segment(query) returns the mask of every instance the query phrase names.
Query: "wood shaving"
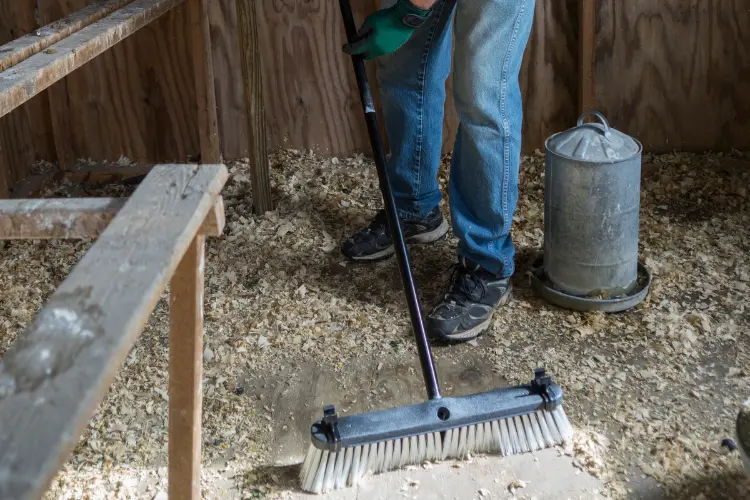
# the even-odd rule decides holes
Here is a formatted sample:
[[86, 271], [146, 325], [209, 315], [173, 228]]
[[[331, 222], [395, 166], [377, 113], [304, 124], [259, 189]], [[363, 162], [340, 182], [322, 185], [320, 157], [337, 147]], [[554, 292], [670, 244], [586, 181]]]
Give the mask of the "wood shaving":
[[[476, 343], [437, 350], [435, 356], [449, 360], [473, 359], [494, 368], [493, 377], [511, 384], [527, 383], [540, 364], [564, 387], [564, 409], [579, 433], [570, 452], [581, 470], [603, 478], [609, 498], [625, 498], [654, 487], [672, 498], [744, 498], [750, 490], [738, 452], [725, 452], [720, 441], [733, 435], [739, 406], [750, 396], [750, 207], [746, 190], [750, 180], [749, 157], [743, 153], [646, 155], [642, 187], [640, 255], [655, 273], [650, 295], [636, 309], [615, 315], [563, 311], [540, 300], [530, 289], [528, 271], [542, 244], [544, 156], [538, 153], [523, 159], [513, 237], [518, 249], [514, 300], [496, 318], [490, 331]], [[282, 472], [272, 467], [274, 402], [267, 397], [299, 379], [304, 362], [329, 367], [345, 389], [365, 383], [345, 371], [344, 366], [377, 364], [394, 361], [410, 363], [416, 356], [395, 260], [362, 267], [345, 264], [338, 250], [342, 240], [366, 222], [382, 204], [373, 165], [366, 157], [327, 159], [302, 151], [279, 151], [272, 156], [272, 180], [277, 209], [262, 217], [253, 216], [249, 165], [243, 161], [230, 163], [231, 178], [224, 191], [227, 221], [225, 235], [208, 240], [206, 264], [202, 489], [204, 498], [276, 498], [290, 487]], [[67, 463], [54, 480], [47, 498], [154, 498], [166, 491], [168, 310], [165, 293]], [[0, 242], [0, 290], [0, 356], [26, 326], [92, 242]], [[411, 256], [424, 308], [441, 296], [455, 260], [456, 239], [451, 237], [430, 247], [413, 247]], [[67, 182], [47, 190], [45, 196], [126, 196], [133, 187], [80, 185]], [[438, 176], [442, 189], [447, 189], [449, 155]], [[341, 406], [358, 399], [342, 393]], [[454, 464], [469, 471], [472, 464]], [[453, 382], [444, 379], [445, 393]]]

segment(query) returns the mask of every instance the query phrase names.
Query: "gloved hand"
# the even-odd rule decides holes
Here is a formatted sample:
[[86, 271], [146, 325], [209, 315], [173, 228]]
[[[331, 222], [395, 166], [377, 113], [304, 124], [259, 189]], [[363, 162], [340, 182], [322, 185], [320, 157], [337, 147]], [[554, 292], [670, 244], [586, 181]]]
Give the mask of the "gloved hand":
[[412, 35], [417, 28], [422, 25], [431, 13], [431, 9], [425, 10], [414, 5], [408, 0], [397, 0], [396, 4], [392, 7], [380, 10], [367, 17], [359, 31], [357, 40], [344, 46], [343, 51], [351, 55], [362, 55], [364, 59], [369, 60], [393, 52], [403, 45]]

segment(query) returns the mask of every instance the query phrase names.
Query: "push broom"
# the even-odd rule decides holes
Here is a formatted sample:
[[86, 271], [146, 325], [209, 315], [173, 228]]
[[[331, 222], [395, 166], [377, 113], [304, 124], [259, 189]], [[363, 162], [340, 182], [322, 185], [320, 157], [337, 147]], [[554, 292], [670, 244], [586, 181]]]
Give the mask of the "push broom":
[[[387, 172], [385, 157], [363, 59], [354, 55], [353, 63], [388, 220], [406, 296], [428, 398], [427, 402], [398, 408], [340, 417], [333, 405], [325, 406], [322, 418], [311, 426], [311, 443], [300, 473], [301, 488], [308, 492], [319, 493], [355, 485], [367, 473], [376, 474], [426, 462], [465, 458], [471, 453], [498, 453], [502, 456], [535, 451], [561, 444], [572, 436], [573, 429], [562, 407], [562, 388], [553, 382], [543, 369], [537, 369], [533, 380], [527, 385], [500, 389], [461, 397], [442, 397], [429, 343], [422, 320], [418, 298]], [[355, 40], [357, 32], [349, 0], [339, 1], [348, 40]]]

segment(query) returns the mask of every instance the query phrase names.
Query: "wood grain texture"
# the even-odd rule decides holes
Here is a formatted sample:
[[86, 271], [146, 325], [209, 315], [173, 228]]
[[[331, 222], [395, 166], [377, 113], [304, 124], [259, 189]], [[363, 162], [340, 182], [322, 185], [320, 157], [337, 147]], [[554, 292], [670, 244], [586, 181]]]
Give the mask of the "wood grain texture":
[[579, 28], [578, 32], [579, 38], [579, 113], [593, 109], [596, 103], [595, 81], [594, 76], [596, 65], [596, 24], [597, 20], [596, 11], [597, 7], [596, 0], [581, 0], [579, 6]]
[[203, 223], [200, 230], [200, 234], [210, 237], [219, 237], [223, 232], [226, 224], [224, 203], [222, 196], [218, 196], [212, 208]]
[[[101, 234], [126, 204], [127, 198], [62, 198], [60, 199], [26, 199], [0, 200], [0, 240], [21, 239], [82, 239], [95, 238]], [[225, 228], [225, 211], [222, 197], [218, 196], [214, 204], [200, 228], [199, 234], [210, 237], [219, 237]]]
[[154, 169], [101, 236], [70, 273], [26, 330], [5, 353], [0, 371], [0, 472], [0, 498], [23, 500], [41, 498], [50, 481], [73, 448], [159, 298], [209, 212], [226, 181], [228, 174], [224, 165], [187, 166], [165, 165]]
[[201, 445], [203, 324], [203, 309], [205, 236], [197, 235], [178, 265], [170, 284], [169, 377], [169, 427], [168, 450], [169, 457], [168, 476], [169, 485], [168, 490], [170, 498], [197, 500], [201, 498], [200, 466], [201, 462]]
[[218, 123], [214, 81], [214, 71], [212, 57], [212, 48], [208, 10], [209, 0], [189, 0], [188, 4], [193, 60], [193, 69], [195, 80], [196, 104], [201, 157], [201, 161], [205, 163], [218, 163], [221, 159], [218, 131]]
[[[594, 107], [604, 111], [617, 127], [642, 139], [646, 148], [653, 151], [745, 148], [750, 140], [749, 53], [746, 48], [750, 14], [743, 0], [667, 0], [663, 2], [599, 0], [537, 0], [535, 22], [520, 76], [524, 99], [524, 151], [540, 148], [550, 134], [574, 125], [583, 92], [596, 96]], [[66, 78], [65, 98], [53, 99], [59, 154], [114, 161], [122, 154], [141, 162], [184, 161], [199, 151], [191, 47], [185, 9], [178, 8]], [[349, 60], [340, 50], [344, 40], [336, 2], [293, 0], [267, 0], [256, 2], [268, 146], [307, 149], [338, 156], [370, 151]], [[235, 0], [212, 0], [208, 7], [210, 22], [221, 150], [227, 159], [249, 155]], [[39, 159], [56, 160], [47, 99], [40, 96], [10, 115], [0, 119], [0, 170], [12, 184], [27, 173], [29, 165]], [[35, 29], [34, 0], [0, 1], [0, 43]], [[596, 6], [594, 84], [586, 90], [580, 83], [581, 17], [588, 13], [579, 7]], [[38, 0], [40, 18], [57, 19], [92, 2], [88, 0]], [[443, 146], [451, 150], [457, 122], [449, 95]], [[378, 0], [355, 1], [359, 22], [378, 7]]]
[[[309, 2], [282, 0], [256, 2], [260, 43], [263, 48], [263, 74], [270, 147], [282, 146], [311, 148], [326, 153], [341, 155], [370, 149], [358, 94], [350, 59], [341, 51], [345, 38], [338, 3], [334, 1], [313, 1]], [[360, 24], [364, 14], [374, 11], [380, 3], [376, 0], [352, 2]]]
[[524, 59], [520, 77], [524, 106], [523, 148], [526, 153], [538, 149], [543, 149], [544, 143], [549, 136], [574, 125], [578, 110], [577, 96], [579, 91], [578, 80], [578, 0], [537, 0], [534, 24]]
[[0, 46], [0, 71], [4, 71], [75, 32], [97, 21], [134, 0], [105, 0], [96, 2], [60, 20], [51, 23], [28, 34]]
[[218, 110], [219, 131], [221, 150], [226, 158], [248, 157], [247, 126], [241, 66], [237, 17], [236, 0], [211, 0], [208, 5], [210, 22], [215, 80], [215, 88]]
[[273, 202], [271, 193], [270, 170], [268, 155], [265, 108], [264, 103], [261, 58], [262, 49], [259, 43], [256, 4], [253, 0], [236, 0], [239, 31], [240, 58], [243, 80], [243, 89], [245, 101], [245, 111], [247, 123], [248, 149], [248, 155], [251, 172], [253, 206], [255, 214], [264, 214], [269, 211], [273, 210]]
[[133, 3], [51, 46], [42, 53], [37, 54], [3, 72], [3, 78], [0, 82], [0, 116], [7, 114], [36, 95], [101, 54], [170, 10], [185, 0], [137, 0]]
[[66, 199], [16, 200], [0, 200], [0, 240], [11, 239], [73, 239], [92, 238], [98, 236], [108, 225], [125, 204], [126, 199], [98, 198]]
[[645, 0], [633, 1], [598, 0], [596, 85], [597, 105], [615, 127], [638, 138], [648, 151], [670, 151], [675, 150], [698, 151], [713, 149], [747, 148], [750, 144], [750, 11], [745, 0], [668, 0], [653, 2]]
[[[122, 155], [142, 163], [186, 162], [199, 152], [196, 101], [188, 12], [183, 3], [66, 78], [67, 95], [54, 101], [62, 107], [60, 114], [69, 120], [69, 125], [63, 128], [69, 135], [62, 141], [70, 144], [74, 158], [91, 158], [95, 160], [116, 160]], [[56, 19], [86, 6], [92, 0], [39, 0], [40, 16]]]
[[[32, 164], [41, 159], [55, 161], [54, 145], [49, 117], [48, 98], [44, 95], [30, 101], [11, 114], [0, 118], [0, 198], [7, 194], [8, 189], [21, 179], [30, 175]], [[33, 32], [38, 28], [35, 16], [36, 0], [0, 1], [0, 44], [4, 44]]]

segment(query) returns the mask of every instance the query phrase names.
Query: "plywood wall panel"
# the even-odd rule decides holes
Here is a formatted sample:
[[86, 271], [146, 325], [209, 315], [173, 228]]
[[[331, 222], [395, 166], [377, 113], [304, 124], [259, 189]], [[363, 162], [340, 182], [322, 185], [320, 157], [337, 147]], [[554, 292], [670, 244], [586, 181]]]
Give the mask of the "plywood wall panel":
[[[134, 160], [156, 162], [183, 161], [198, 151], [195, 98], [186, 5], [182, 5], [141, 30], [65, 79], [65, 93], [52, 95], [54, 118], [59, 140], [69, 140], [75, 158], [91, 158], [95, 160], [116, 160], [122, 155]], [[58, 19], [92, 2], [92, 0], [39, 0], [39, 14], [43, 24]]]
[[657, 2], [649, 0], [598, 0], [596, 47], [596, 102], [617, 127], [639, 138], [647, 150], [656, 151], [684, 150], [689, 151], [744, 149], [750, 147], [750, 16], [750, 6], [746, 0], [664, 0]]
[[[8, 115], [0, 118], [0, 194], [3, 190], [3, 185], [11, 186], [18, 180], [30, 174], [32, 165], [39, 159], [55, 160], [54, 144], [52, 135], [47, 96], [43, 94], [34, 98]], [[38, 28], [35, 16], [36, 0], [14, 0], [0, 2], [0, 45], [29, 33]]]

